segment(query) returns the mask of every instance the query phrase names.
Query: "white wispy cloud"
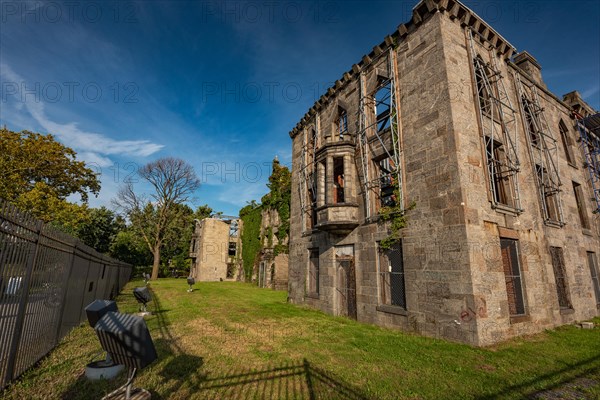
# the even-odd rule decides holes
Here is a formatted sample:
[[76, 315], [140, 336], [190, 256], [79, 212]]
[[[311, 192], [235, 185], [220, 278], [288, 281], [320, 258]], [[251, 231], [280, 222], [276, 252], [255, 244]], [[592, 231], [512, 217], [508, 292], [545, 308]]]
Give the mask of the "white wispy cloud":
[[[111, 155], [125, 155], [146, 157], [161, 150], [165, 146], [146, 140], [116, 140], [100, 133], [90, 132], [80, 128], [76, 122], [60, 123], [53, 121], [46, 115], [44, 103], [38, 100], [27, 100], [27, 96], [21, 96], [23, 105], [27, 111], [40, 126], [57, 137], [66, 144], [76, 150], [87, 159], [97, 163], [101, 166], [106, 166], [111, 164], [110, 158], [105, 157]], [[11, 69], [9, 65], [2, 63], [0, 67], [0, 74], [5, 82], [15, 83], [17, 88], [21, 83], [26, 81]]]

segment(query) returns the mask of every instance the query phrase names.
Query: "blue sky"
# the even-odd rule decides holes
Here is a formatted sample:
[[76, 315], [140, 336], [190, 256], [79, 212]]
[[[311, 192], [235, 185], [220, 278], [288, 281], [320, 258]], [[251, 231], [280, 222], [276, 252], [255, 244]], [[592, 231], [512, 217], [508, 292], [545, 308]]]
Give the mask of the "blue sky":
[[[291, 162], [291, 142], [288, 133], [325, 89], [401, 23], [409, 20], [414, 1], [285, 1], [274, 0], [239, 2], [150, 0], [141, 2], [91, 1], [46, 2], [0, 0], [0, 122], [12, 130], [29, 130], [52, 133], [101, 173], [102, 192], [90, 201], [91, 206], [109, 205], [120, 183], [133, 176], [137, 167], [162, 156], [181, 157], [194, 166], [203, 183], [196, 196], [195, 205], [207, 203], [217, 210], [233, 215], [250, 199], [259, 199], [265, 192], [270, 162], [276, 154], [285, 165]], [[527, 50], [540, 62], [546, 84], [558, 96], [576, 89], [595, 108], [600, 110], [600, 1], [464, 1], [519, 50]]]

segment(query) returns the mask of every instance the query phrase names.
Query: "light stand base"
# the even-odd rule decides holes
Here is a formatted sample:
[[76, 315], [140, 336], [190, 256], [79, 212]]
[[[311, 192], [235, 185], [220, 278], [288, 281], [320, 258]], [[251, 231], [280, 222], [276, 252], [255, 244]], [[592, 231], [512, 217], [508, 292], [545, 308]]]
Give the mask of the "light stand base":
[[115, 378], [124, 368], [124, 366], [103, 360], [92, 362], [86, 365], [85, 374], [86, 378], [93, 380], [107, 379], [108, 380]]

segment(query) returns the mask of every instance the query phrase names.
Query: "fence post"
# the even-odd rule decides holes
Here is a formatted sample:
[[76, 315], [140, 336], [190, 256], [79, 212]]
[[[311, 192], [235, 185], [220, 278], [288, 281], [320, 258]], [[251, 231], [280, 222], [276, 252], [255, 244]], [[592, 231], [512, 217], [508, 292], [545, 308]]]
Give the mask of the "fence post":
[[73, 246], [73, 251], [72, 249], [68, 270], [67, 279], [65, 280], [65, 284], [62, 296], [61, 305], [61, 309], [59, 315], [56, 333], [55, 344], [59, 344], [58, 343], [60, 339], [60, 334], [63, 323], [64, 312], [65, 310], [66, 304], [69, 285], [71, 278], [73, 270], [74, 262], [76, 257], [77, 245], [76, 241]]
[[42, 229], [43, 223], [39, 222], [36, 225], [37, 237], [34, 243], [35, 247], [33, 251], [28, 258], [26, 274], [22, 288], [22, 292], [18, 308], [14, 334], [11, 341], [5, 377], [5, 382], [10, 382], [13, 378], [15, 366], [17, 359], [17, 354], [21, 340], [27, 305], [33, 270], [37, 260], [40, 248], [40, 241], [42, 233]]

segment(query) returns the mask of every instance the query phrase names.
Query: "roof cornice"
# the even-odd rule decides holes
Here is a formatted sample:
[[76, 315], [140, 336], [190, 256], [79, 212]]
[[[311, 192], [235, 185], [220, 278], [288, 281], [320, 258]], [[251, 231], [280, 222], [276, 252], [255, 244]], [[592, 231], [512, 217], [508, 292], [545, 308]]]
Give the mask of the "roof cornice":
[[457, 0], [422, 0], [413, 8], [411, 20], [402, 24], [391, 34], [386, 36], [382, 43], [373, 47], [372, 51], [362, 57], [361, 61], [353, 65], [351, 69], [343, 74], [314, 104], [289, 133], [290, 137], [294, 138], [317, 114], [323, 108], [329, 103], [331, 99], [344, 88], [357, 76], [391, 48], [394, 48], [409, 35], [413, 32], [425, 21], [433, 15], [440, 12], [446, 15], [452, 20], [458, 20], [463, 28], [470, 27], [480, 40], [484, 40], [491, 44], [496, 50], [497, 54], [509, 59], [517, 51], [514, 47], [473, 11]]

